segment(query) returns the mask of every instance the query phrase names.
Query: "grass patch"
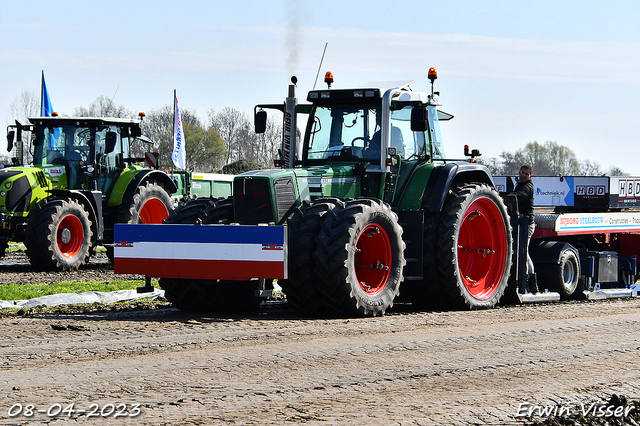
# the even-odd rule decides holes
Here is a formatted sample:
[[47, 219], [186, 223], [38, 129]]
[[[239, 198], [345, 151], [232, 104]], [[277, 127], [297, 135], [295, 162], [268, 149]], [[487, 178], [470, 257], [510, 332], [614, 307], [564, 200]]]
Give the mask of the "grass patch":
[[[0, 300], [24, 300], [53, 294], [68, 293], [81, 293], [87, 291], [92, 291], [109, 292], [119, 290], [133, 290], [140, 286], [145, 286], [144, 280], [115, 280], [111, 281], [64, 282], [41, 284], [6, 284], [0, 285]], [[157, 286], [157, 281], [152, 281], [152, 285]]]

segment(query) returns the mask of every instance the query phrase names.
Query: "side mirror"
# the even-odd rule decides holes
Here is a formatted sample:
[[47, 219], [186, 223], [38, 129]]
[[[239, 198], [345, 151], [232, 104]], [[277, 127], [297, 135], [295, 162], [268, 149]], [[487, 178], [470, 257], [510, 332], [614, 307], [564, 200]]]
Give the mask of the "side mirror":
[[117, 139], [117, 133], [115, 132], [107, 132], [105, 141], [106, 145], [105, 149], [105, 153], [108, 154], [114, 151], [116, 145]]
[[411, 114], [411, 130], [417, 132], [423, 132], [428, 129], [427, 124], [427, 114], [426, 116], [427, 110], [421, 106], [417, 106], [412, 109]]
[[136, 137], [140, 137], [142, 134], [140, 126], [136, 125], [135, 125], [130, 128], [130, 136], [136, 138]]
[[15, 134], [15, 132], [16, 131], [12, 130], [7, 133], [7, 152], [9, 152], [10, 153], [13, 149]]
[[267, 112], [263, 110], [256, 112], [254, 119], [255, 131], [257, 133], [263, 133], [266, 131], [267, 117]]

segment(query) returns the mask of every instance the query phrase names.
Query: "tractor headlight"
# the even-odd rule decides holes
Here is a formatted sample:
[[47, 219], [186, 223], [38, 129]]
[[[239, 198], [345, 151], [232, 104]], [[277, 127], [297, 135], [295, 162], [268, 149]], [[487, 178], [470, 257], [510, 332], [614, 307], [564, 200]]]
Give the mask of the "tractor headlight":
[[10, 189], [11, 187], [11, 182], [7, 182], [6, 181], [5, 186], [6, 189]]
[[4, 197], [6, 194], [6, 192], [4, 191], [0, 191], [0, 197]]

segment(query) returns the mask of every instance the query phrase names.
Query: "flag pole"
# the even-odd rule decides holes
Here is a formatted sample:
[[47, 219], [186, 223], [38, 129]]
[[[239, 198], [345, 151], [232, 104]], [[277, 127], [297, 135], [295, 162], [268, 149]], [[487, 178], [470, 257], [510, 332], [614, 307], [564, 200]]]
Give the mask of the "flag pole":
[[42, 70], [41, 85], [41, 109], [40, 116], [43, 116], [43, 111], [44, 99], [44, 70]]

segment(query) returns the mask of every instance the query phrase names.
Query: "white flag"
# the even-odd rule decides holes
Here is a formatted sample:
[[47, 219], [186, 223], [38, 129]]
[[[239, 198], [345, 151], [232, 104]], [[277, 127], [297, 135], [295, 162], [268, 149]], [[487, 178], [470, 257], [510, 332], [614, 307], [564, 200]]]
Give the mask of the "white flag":
[[181, 169], [185, 169], [186, 161], [186, 155], [184, 134], [180, 115], [178, 105], [177, 95], [174, 90], [174, 105], [175, 109], [174, 126], [174, 145], [173, 149], [172, 158], [173, 162], [176, 167]]

